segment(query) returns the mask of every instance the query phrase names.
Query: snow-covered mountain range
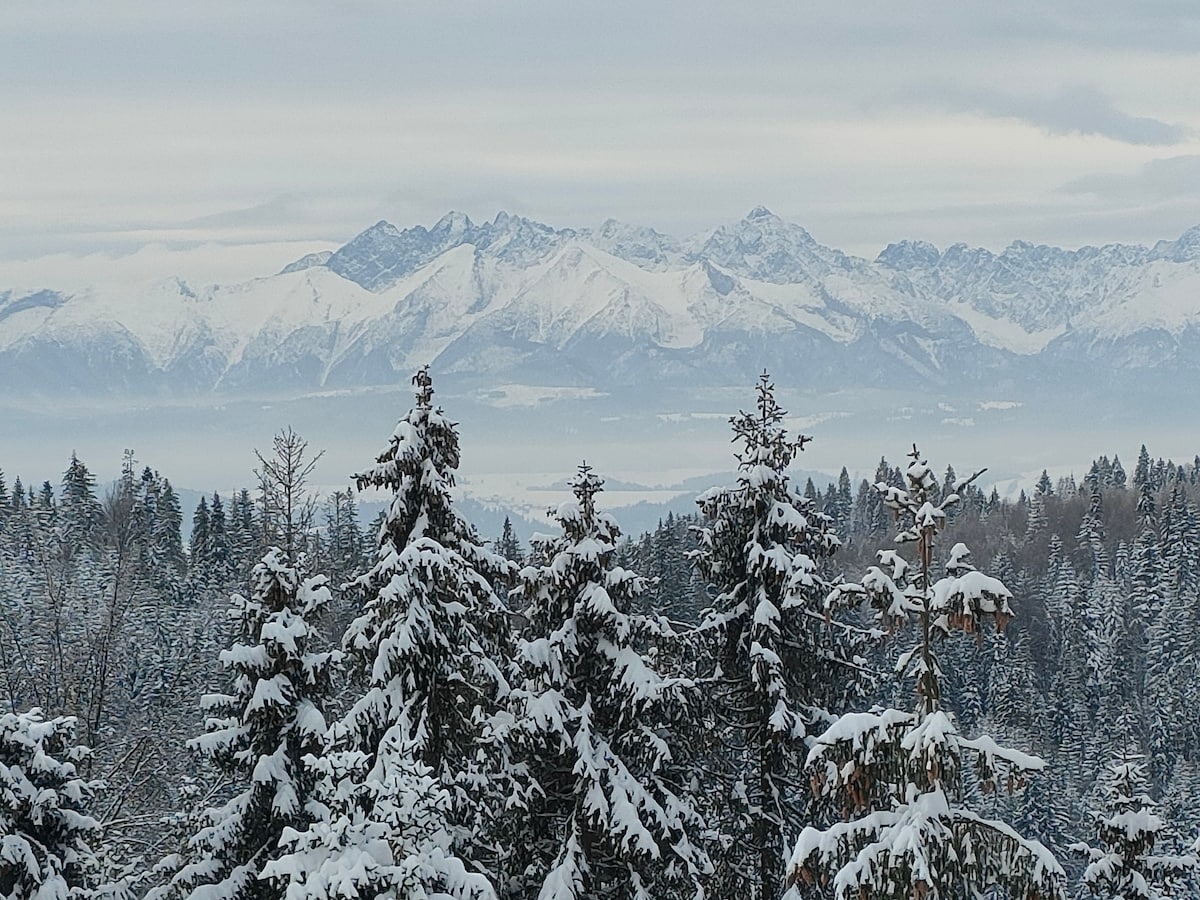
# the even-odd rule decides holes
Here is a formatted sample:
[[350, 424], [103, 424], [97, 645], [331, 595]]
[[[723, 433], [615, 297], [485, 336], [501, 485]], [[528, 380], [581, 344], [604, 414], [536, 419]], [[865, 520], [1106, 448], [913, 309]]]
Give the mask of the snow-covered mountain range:
[[1200, 226], [1152, 247], [1115, 245], [1068, 250], [1016, 241], [1000, 254], [957, 244], [943, 251], [927, 243], [902, 240], [868, 261], [819, 244], [808, 232], [760, 207], [741, 220], [685, 240], [609, 220], [595, 230], [558, 229], [504, 212], [483, 225], [452, 212], [431, 227], [400, 229], [381, 221], [335, 251], [307, 255], [277, 273], [237, 284], [198, 286], [173, 278], [136, 291], [98, 288], [74, 293], [0, 291], [0, 393], [184, 397], [202, 394], [286, 394], [402, 383], [418, 365], [431, 362], [440, 374], [486, 385], [511, 382], [594, 386], [608, 389], [649, 384], [746, 384], [761, 369], [812, 384], [1019, 383], [1048, 378], [1079, 383], [1200, 368]]

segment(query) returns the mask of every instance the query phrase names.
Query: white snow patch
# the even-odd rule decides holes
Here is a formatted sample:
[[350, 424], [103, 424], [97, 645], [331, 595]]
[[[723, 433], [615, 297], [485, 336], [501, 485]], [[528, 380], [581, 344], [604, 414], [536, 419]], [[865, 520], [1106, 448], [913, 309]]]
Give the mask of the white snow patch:
[[845, 411], [830, 411], [804, 416], [790, 416], [785, 419], [785, 425], [791, 429], [805, 429], [812, 428], [829, 421], [850, 417], [852, 413]]
[[969, 325], [981, 343], [995, 348], [1007, 350], [1020, 355], [1034, 355], [1039, 353], [1053, 340], [1065, 332], [1067, 327], [1062, 326], [1031, 332], [1027, 331], [1015, 322], [995, 319], [975, 310], [965, 303], [954, 306], [954, 315], [961, 319]]
[[1121, 338], [1145, 329], [1162, 329], [1176, 336], [1185, 328], [1200, 319], [1197, 299], [1200, 295], [1200, 266], [1157, 261], [1143, 268], [1110, 272], [1107, 286], [1118, 299], [1076, 323], [1077, 327], [1084, 324], [1098, 336], [1110, 338]]
[[1018, 401], [996, 400], [991, 401], [983, 401], [979, 402], [978, 407], [980, 411], [1001, 410], [1007, 410], [1021, 408], [1024, 404]]
[[535, 407], [562, 400], [589, 400], [602, 398], [608, 395], [591, 387], [569, 387], [505, 384], [495, 388], [476, 392], [474, 398], [479, 401], [496, 408]]

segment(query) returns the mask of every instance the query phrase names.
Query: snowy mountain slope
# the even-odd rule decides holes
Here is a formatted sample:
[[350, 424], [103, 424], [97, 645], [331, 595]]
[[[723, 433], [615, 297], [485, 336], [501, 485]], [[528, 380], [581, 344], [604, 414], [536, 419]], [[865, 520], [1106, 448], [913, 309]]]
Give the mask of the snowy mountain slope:
[[[892, 285], [915, 296], [938, 297], [950, 304], [967, 305], [992, 319], [1014, 322], [1028, 333], [1044, 332], [1070, 325], [1077, 327], [1118, 306], [1125, 311], [1108, 319], [1107, 328], [1130, 334], [1144, 327], [1155, 327], [1156, 312], [1143, 306], [1148, 287], [1194, 294], [1195, 279], [1200, 269], [1200, 225], [1173, 241], [1161, 241], [1152, 249], [1126, 245], [1088, 246], [1073, 251], [1016, 241], [998, 255], [956, 243], [942, 254], [930, 244], [907, 242], [889, 245], [875, 261], [890, 273]], [[1200, 311], [1198, 305], [1184, 303], [1172, 320], [1180, 329]]]
[[0, 292], [0, 392], [11, 394], [122, 394], [154, 396], [297, 392], [394, 384], [426, 361], [465, 380], [606, 386], [664, 383], [736, 384], [765, 367], [819, 384], [905, 384], [921, 378], [941, 383], [1028, 379], [1200, 367], [1200, 226], [1152, 248], [1118, 245], [1070, 250], [1015, 242], [1002, 252], [906, 241], [890, 245], [872, 262], [821, 245], [806, 231], [759, 206], [739, 221], [682, 241], [647, 228], [608, 221], [595, 230], [558, 229], [504, 212], [482, 226], [452, 212], [428, 229], [377, 223], [335, 251], [309, 255], [274, 274], [239, 284], [198, 286], [173, 278], [134, 291], [100, 286], [74, 294]]
[[579, 235], [591, 245], [613, 256], [652, 271], [660, 271], [672, 266], [677, 266], [685, 259], [681, 242], [647, 227], [630, 225], [609, 218], [597, 229], [583, 232]]

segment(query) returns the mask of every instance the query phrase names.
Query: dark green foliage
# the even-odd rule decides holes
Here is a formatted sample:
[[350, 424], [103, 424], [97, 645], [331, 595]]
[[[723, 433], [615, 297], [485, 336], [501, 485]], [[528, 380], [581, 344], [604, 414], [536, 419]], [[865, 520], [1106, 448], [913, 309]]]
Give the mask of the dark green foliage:
[[190, 542], [190, 559], [193, 567], [198, 567], [206, 557], [209, 544], [209, 528], [210, 518], [207, 497], [202, 497], [193, 514]]
[[517, 537], [510, 518], [506, 516], [503, 525], [502, 532], [495, 544], [495, 551], [509, 561], [516, 563], [523, 563], [525, 556], [524, 552]]
[[[916, 712], [896, 708], [846, 713], [818, 738], [808, 758], [813, 790], [828, 812], [841, 811], [826, 829], [809, 825], [801, 832], [789, 865], [789, 881], [798, 889], [833, 882], [832, 895], [840, 900], [868, 897], [906, 900], [910, 897], [982, 896], [989, 891], [1026, 898], [1062, 898], [1062, 872], [1049, 850], [1038, 841], [1020, 837], [1006, 822], [986, 818], [976, 810], [982, 794], [993, 793], [1045, 767], [1043, 761], [998, 745], [989, 735], [967, 740], [945, 708], [942, 694], [952, 657], [940, 651], [942, 639], [955, 630], [979, 636], [986, 620], [1002, 629], [1012, 616], [1011, 593], [1002, 582], [978, 572], [968, 561], [971, 552], [960, 541], [949, 550], [943, 576], [935, 581], [934, 559], [939, 537], [950, 521], [947, 510], [960, 502], [959, 492], [940, 488], [929, 467], [914, 445], [904, 489], [881, 483], [876, 487], [898, 519], [895, 544], [914, 547], [908, 556], [889, 548], [878, 551], [879, 566], [872, 566], [861, 581], [837, 584], [825, 601], [827, 609], [869, 602], [881, 624], [893, 630], [914, 619], [918, 626], [915, 645], [901, 656], [896, 673], [916, 686]], [[983, 705], [978, 683], [969, 675], [960, 681], [960, 705], [978, 720]]]
[[692, 624], [699, 622], [702, 612], [710, 602], [704, 581], [695, 570], [691, 557], [696, 548], [695, 531], [701, 520], [695, 514], [677, 516], [669, 512], [666, 518], [660, 521], [656, 529], [635, 542], [624, 542], [618, 550], [621, 564], [645, 574], [649, 581], [649, 589], [636, 600], [638, 612], [664, 616], [675, 623]]
[[[456, 427], [433, 402], [432, 380], [425, 368], [415, 376], [416, 404], [399, 422], [375, 464], [354, 477], [359, 491], [371, 486], [391, 494], [377, 535], [373, 564], [353, 581], [361, 610], [343, 634], [343, 646], [365, 689], [338, 725], [339, 747], [360, 755], [375, 772], [409, 773], [416, 766], [426, 767], [449, 798], [448, 819], [454, 854], [473, 863], [494, 853], [485, 843], [485, 819], [497, 809], [487, 799], [497, 786], [487, 781], [479, 751], [484, 720], [508, 691], [512, 636], [507, 613], [496, 590], [513, 579], [516, 566], [485, 547], [474, 527], [456, 510], [451, 493], [461, 455]], [[345, 779], [346, 791], [359, 792], [368, 787], [355, 775]], [[386, 798], [377, 798], [365, 815], [385, 816]]]
[[1103, 779], [1104, 807], [1094, 812], [1099, 847], [1078, 842], [1070, 849], [1088, 861], [1081, 880], [1091, 893], [1130, 900], [1160, 900], [1171, 895], [1172, 883], [1195, 872], [1198, 862], [1194, 854], [1164, 854], [1160, 836], [1166, 825], [1156, 812], [1157, 804], [1146, 794], [1145, 769], [1137, 754], [1125, 754], [1123, 758], [1110, 766]]
[[326, 499], [323, 514], [324, 526], [319, 536], [317, 557], [321, 570], [326, 573], [334, 590], [341, 591], [366, 565], [366, 541], [359, 523], [357, 502], [351, 488], [332, 492]]

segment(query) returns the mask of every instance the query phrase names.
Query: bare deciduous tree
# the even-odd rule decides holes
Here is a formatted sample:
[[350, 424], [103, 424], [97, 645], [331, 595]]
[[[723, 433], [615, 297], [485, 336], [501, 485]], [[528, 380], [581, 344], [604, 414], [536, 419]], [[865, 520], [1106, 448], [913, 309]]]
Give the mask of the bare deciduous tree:
[[266, 457], [256, 449], [255, 453], [260, 463], [255, 473], [259, 480], [261, 512], [264, 545], [278, 545], [292, 562], [300, 552], [306, 551], [314, 521], [316, 506], [315, 499], [306, 493], [305, 487], [324, 451], [309, 456], [308, 443], [289, 426], [274, 435], [272, 456]]

